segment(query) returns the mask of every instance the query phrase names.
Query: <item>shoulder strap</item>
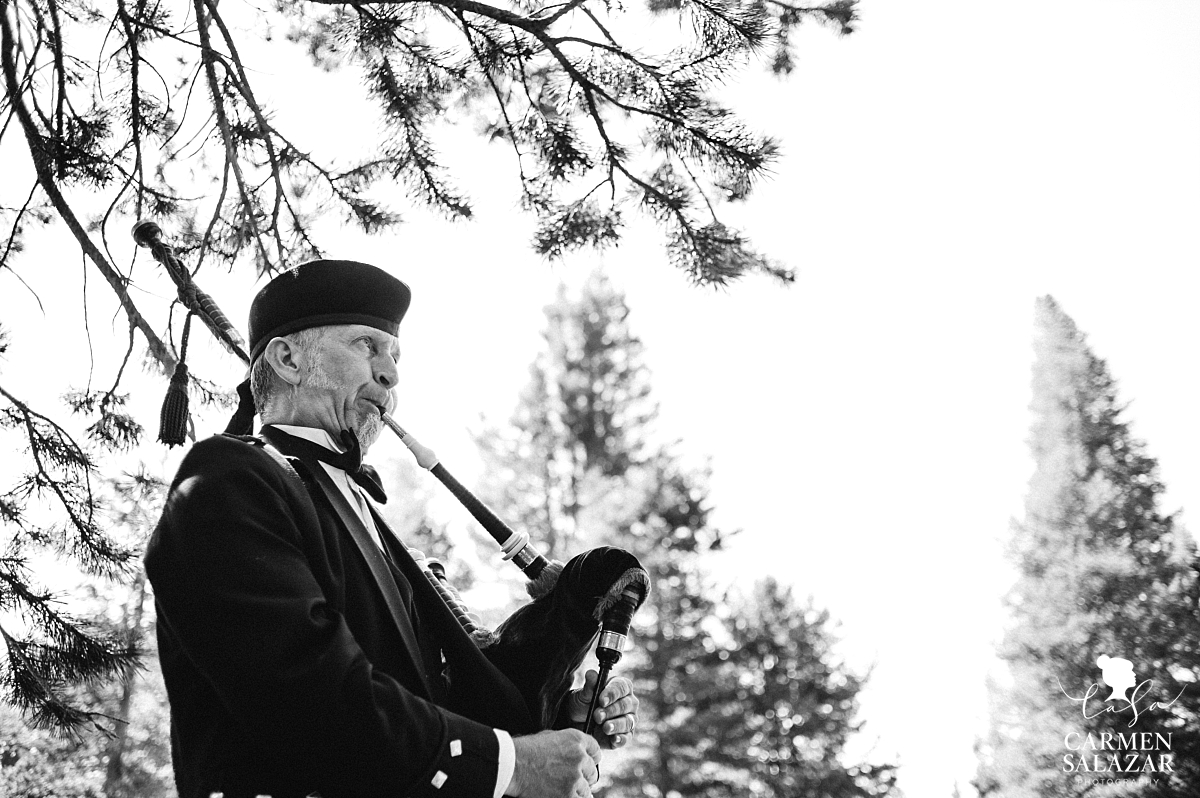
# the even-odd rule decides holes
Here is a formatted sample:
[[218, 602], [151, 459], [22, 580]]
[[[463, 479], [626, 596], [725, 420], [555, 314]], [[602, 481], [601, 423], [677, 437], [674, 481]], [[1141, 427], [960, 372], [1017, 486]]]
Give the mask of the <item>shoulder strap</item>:
[[307, 490], [304, 481], [292, 462], [299, 462], [298, 459], [288, 457], [263, 437], [250, 435], [235, 435], [227, 433], [221, 433], [226, 437], [248, 443], [261, 449], [275, 461], [298, 487]]
[[303, 480], [293, 464], [292, 459], [286, 456], [276, 448], [268, 442], [264, 440], [261, 445], [264, 451], [272, 457], [298, 486], [305, 488]]

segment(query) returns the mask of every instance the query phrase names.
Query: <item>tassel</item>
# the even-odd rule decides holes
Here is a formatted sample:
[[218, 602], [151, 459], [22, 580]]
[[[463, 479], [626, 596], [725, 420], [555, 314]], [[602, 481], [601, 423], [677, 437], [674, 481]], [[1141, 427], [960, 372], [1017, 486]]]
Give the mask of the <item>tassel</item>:
[[188, 367], [181, 361], [177, 365], [169, 385], [160, 413], [160, 428], [158, 440], [169, 446], [181, 445], [185, 442], [188, 418], [188, 388], [189, 376]]
[[160, 413], [160, 427], [158, 440], [169, 446], [181, 445], [185, 442], [189, 417], [188, 406], [188, 394], [189, 372], [185, 362], [192, 315], [190, 311], [185, 319], [181, 343], [179, 360], [171, 379]]

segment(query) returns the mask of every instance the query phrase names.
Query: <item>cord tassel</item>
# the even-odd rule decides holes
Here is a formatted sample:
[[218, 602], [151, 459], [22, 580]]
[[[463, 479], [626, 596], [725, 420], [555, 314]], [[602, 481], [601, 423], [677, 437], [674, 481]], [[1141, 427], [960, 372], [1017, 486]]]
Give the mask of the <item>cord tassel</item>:
[[177, 366], [171, 379], [160, 413], [160, 422], [159, 441], [169, 446], [182, 445], [185, 441], [189, 416], [188, 407], [188, 392], [189, 374], [188, 367], [181, 361]]
[[185, 361], [192, 314], [189, 312], [185, 320], [180, 352], [180, 357], [170, 381], [160, 413], [160, 427], [158, 440], [169, 446], [182, 445], [186, 439], [189, 418], [188, 401], [189, 371]]

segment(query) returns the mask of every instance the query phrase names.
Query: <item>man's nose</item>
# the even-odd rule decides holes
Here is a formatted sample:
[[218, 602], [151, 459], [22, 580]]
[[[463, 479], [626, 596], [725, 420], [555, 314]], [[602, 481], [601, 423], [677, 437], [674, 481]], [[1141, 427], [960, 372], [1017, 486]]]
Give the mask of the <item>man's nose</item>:
[[398, 380], [398, 371], [396, 362], [390, 356], [384, 355], [378, 359], [375, 372], [377, 381], [385, 388], [390, 389], [396, 387]]

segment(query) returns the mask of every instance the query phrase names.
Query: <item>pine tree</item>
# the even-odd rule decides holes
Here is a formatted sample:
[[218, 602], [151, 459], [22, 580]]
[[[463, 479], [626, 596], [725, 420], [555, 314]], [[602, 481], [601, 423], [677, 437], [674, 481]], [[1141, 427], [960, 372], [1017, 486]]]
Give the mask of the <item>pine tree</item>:
[[[845, 743], [863, 727], [857, 719], [857, 696], [865, 680], [848, 671], [833, 652], [834, 636], [830, 614], [812, 604], [799, 605], [788, 589], [769, 577], [756, 583], [751, 597], [735, 607], [723, 620], [731, 638], [725, 645], [703, 654], [694, 664], [694, 680], [702, 685], [687, 708], [691, 716], [679, 729], [691, 737], [684, 749], [695, 753], [690, 773], [707, 774], [693, 783], [693, 794], [718, 795], [750, 794], [778, 798], [866, 798], [891, 794], [895, 780], [895, 766], [863, 763], [848, 766], [843, 763]], [[743, 787], [740, 779], [729, 777], [746, 767], [749, 783]]]
[[[39, 728], [24, 721], [14, 709], [0, 704], [0, 794], [17, 798], [36, 798], [51, 795], [61, 798], [109, 798], [173, 796], [166, 693], [155, 655], [153, 612], [144, 611], [150, 599], [144, 574], [127, 583], [116, 584], [93, 579], [76, 592], [76, 602], [93, 609], [93, 624], [109, 638], [147, 652], [146, 665], [118, 680], [95, 680], [79, 685], [59, 685], [60, 700], [105, 727], [106, 734], [78, 734], [64, 738], [57, 728]], [[121, 542], [140, 549], [157, 519], [165, 499], [166, 485], [143, 470], [103, 482], [108, 519]]]
[[642, 345], [628, 326], [629, 308], [603, 272], [593, 272], [576, 301], [561, 286], [556, 302], [546, 309], [545, 347], [530, 368], [530, 379], [507, 427], [486, 429], [477, 439], [485, 460], [484, 492], [505, 508], [511, 522], [528, 531], [549, 556], [565, 559], [587, 540], [584, 531], [590, 516], [606, 505], [603, 500], [630, 470], [648, 463], [645, 435], [658, 410], [649, 397], [648, 373], [642, 362]]
[[[720, 737], [699, 739], [692, 708], [702, 697], [717, 693], [729, 696], [733, 683], [713, 683], [707, 670], [698, 669], [698, 661], [721, 648], [709, 622], [716, 617], [716, 594], [702, 567], [702, 554], [722, 545], [723, 537], [711, 524], [706, 474], [685, 470], [665, 451], [646, 475], [648, 488], [640, 504], [631, 506], [630, 520], [614, 530], [613, 543], [634, 551], [648, 569], [654, 589], [635, 630], [638, 646], [626, 667], [640, 699], [638, 737], [626, 753], [627, 761], [612, 774], [614, 796], [724, 795], [730, 781], [744, 783], [749, 762], [745, 751], [727, 747]], [[713, 774], [709, 768], [719, 753], [729, 753], [735, 762]]]
[[[563, 558], [598, 544], [618, 545], [637, 555], [651, 575], [653, 589], [634, 626], [635, 645], [620, 663], [621, 672], [632, 678], [641, 702], [639, 728], [633, 745], [621, 753], [609, 777], [613, 796], [730, 795], [734, 794], [862, 796], [887, 794], [890, 768], [844, 767], [836, 760], [847, 735], [853, 732], [853, 698], [861, 684], [829, 659], [824, 616], [807, 623], [805, 610], [794, 607], [785, 593], [772, 586], [746, 614], [724, 614], [703, 567], [705, 553], [724, 546], [727, 537], [711, 523], [707, 470], [687, 467], [670, 447], [654, 443], [652, 426], [657, 414], [642, 346], [629, 325], [629, 309], [622, 294], [602, 275], [594, 273], [576, 298], [563, 291], [547, 312], [546, 349], [535, 359], [529, 383], [507, 428], [489, 430], [479, 438], [491, 477], [482, 490], [503, 517], [518, 519], [538, 542], [549, 541], [554, 555]], [[832, 700], [828, 714], [818, 709], [811, 720], [784, 738], [771, 731], [786, 701], [776, 688]], [[747, 715], [771, 738], [757, 741], [761, 751], [750, 752]], [[818, 764], [800, 765], [802, 745], [827, 753]], [[772, 625], [797, 632], [792, 640], [767, 643]], [[742, 686], [745, 679], [762, 683], [762, 691]], [[791, 687], [784, 683], [792, 672], [801, 680]]]
[[[1163, 488], [1155, 461], [1131, 432], [1106, 363], [1092, 352], [1085, 337], [1051, 297], [1037, 301], [1031, 442], [1036, 465], [1027, 496], [1024, 519], [1013, 527], [1011, 554], [1019, 575], [1009, 601], [1013, 621], [999, 652], [1009, 665], [1012, 684], [993, 688], [993, 730], [984, 746], [977, 786], [983, 794], [1014, 798], [1094, 794], [1093, 778], [1139, 778], [1122, 767], [1098, 773], [1070, 771], [1063, 757], [1077, 767], [1079, 754], [1111, 755], [1111, 751], [1071, 751], [1066, 734], [1169, 734], [1173, 772], [1144, 774], [1138, 781], [1119, 785], [1117, 794], [1133, 796], [1182, 796], [1200, 794], [1200, 622], [1195, 540], [1158, 506]], [[1101, 682], [1100, 656], [1128, 659], [1146, 690], [1135, 722], [1128, 702], [1107, 700], [1113, 686]], [[1098, 694], [1085, 706], [1080, 701], [1092, 684]]]
[[[0, 4], [0, 64], [14, 124], [0, 131], [22, 141], [37, 180], [12, 197], [12, 237], [0, 265], [19, 247], [22, 227], [59, 217], [121, 298], [130, 319], [140, 318], [106, 246], [97, 246], [83, 213], [79, 190], [102, 195], [101, 242], [115, 212], [172, 219], [194, 234], [204, 254], [229, 261], [248, 253], [265, 272], [319, 249], [314, 220], [332, 210], [369, 234], [394, 227], [400, 217], [372, 195], [379, 183], [399, 182], [414, 201], [457, 219], [472, 216], [470, 200], [455, 185], [438, 149], [438, 122], [449, 115], [481, 125], [483, 134], [512, 152], [522, 205], [540, 222], [534, 248], [551, 258], [582, 245], [607, 246], [619, 240], [628, 212], [645, 212], [665, 229], [669, 257], [698, 281], [722, 283], [755, 268], [787, 276], [751, 248], [742, 234], [722, 222], [715, 210], [724, 200], [745, 198], [776, 156], [776, 142], [750, 131], [709, 89], [744, 63], [773, 51], [770, 68], [779, 75], [792, 71], [792, 31], [807, 19], [850, 34], [857, 19], [856, 0], [839, 0], [815, 6], [736, 0], [649, 0], [642, 14], [678, 16], [693, 32], [655, 51], [621, 33], [627, 8], [588, 0], [567, 3], [399, 2], [364, 3], [284, 2], [246, 17], [212, 0], [196, 0], [181, 9], [142, 1], [95, 7], [79, 0], [3, 0]], [[351, 163], [304, 147], [299, 130], [285, 130], [262, 92], [241, 26], [286, 30], [288, 40], [307, 49], [316, 68], [345, 70], [382, 119], [383, 134], [376, 147]], [[213, 183], [214, 195], [199, 201], [189, 183], [195, 178]]]
[[[170, 772], [170, 746], [164, 736], [169, 727], [169, 711], [165, 685], [158, 662], [154, 612], [145, 611], [151, 599], [146, 573], [139, 569], [131, 583], [115, 587], [91, 585], [95, 603], [110, 610], [110, 622], [120, 638], [148, 653], [143, 668], [114, 684], [101, 682], [88, 687], [89, 700], [115, 722], [115, 728], [103, 748], [104, 771], [103, 794], [109, 798], [140, 796], [172, 795], [174, 787]], [[168, 485], [147, 471], [144, 466], [137, 472], [106, 480], [106, 487], [113, 497], [108, 511], [110, 522], [136, 550], [141, 550], [158, 520], [166, 499]]]
[[[138, 648], [132, 642], [66, 610], [55, 593], [39, 583], [32, 566], [37, 557], [49, 551], [76, 562], [87, 574], [112, 581], [129, 574], [135, 549], [116, 540], [106, 531], [92, 486], [98, 477], [93, 457], [61, 426], [0, 386], [0, 443], [29, 455], [28, 467], [15, 484], [0, 493], [0, 518], [7, 532], [0, 560], [0, 609], [8, 611], [0, 630], [5, 652], [0, 663], [0, 685], [7, 699], [27, 712], [38, 727], [62, 727], [74, 733], [95, 723], [99, 716], [72, 703], [64, 685], [128, 675], [137, 660]], [[59, 521], [42, 509], [49, 503], [63, 516]]]

